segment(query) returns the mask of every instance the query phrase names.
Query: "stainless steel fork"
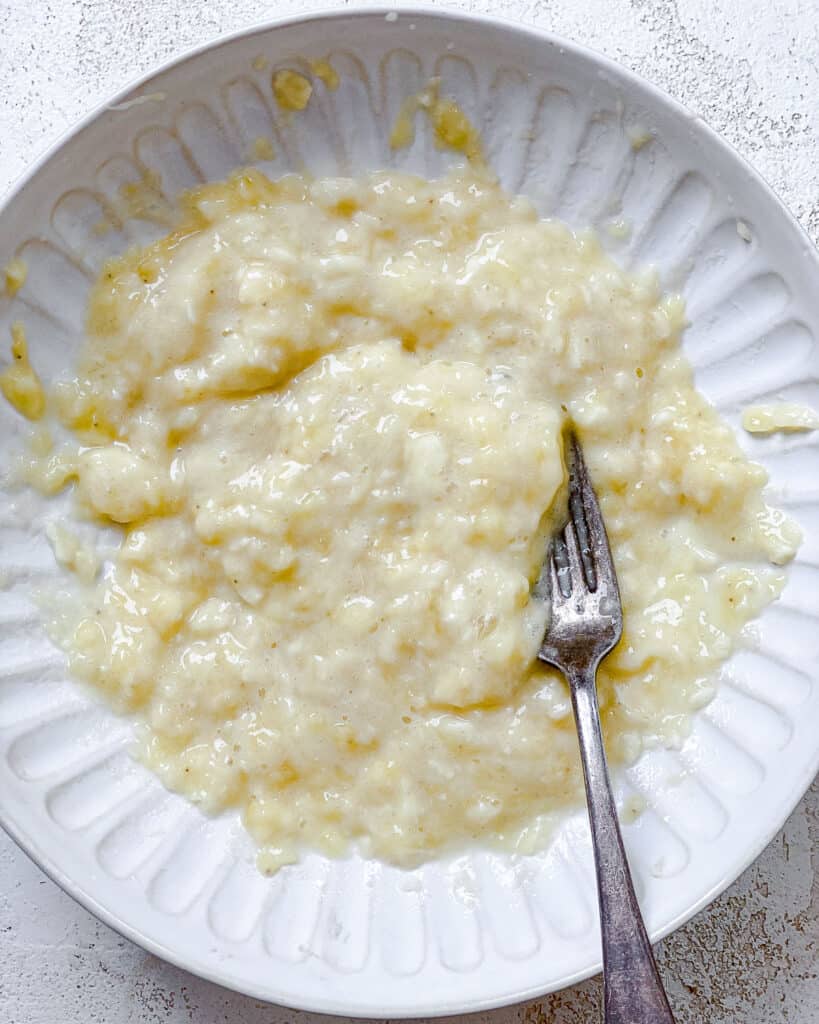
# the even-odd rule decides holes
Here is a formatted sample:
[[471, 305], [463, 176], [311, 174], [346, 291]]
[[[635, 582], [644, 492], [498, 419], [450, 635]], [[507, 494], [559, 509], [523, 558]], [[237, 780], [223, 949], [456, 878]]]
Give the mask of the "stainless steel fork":
[[656, 966], [633, 887], [609, 781], [596, 692], [596, 672], [601, 661], [619, 641], [622, 631], [622, 611], [617, 581], [604, 523], [575, 433], [567, 437], [567, 458], [569, 465], [569, 512], [567, 525], [553, 537], [545, 567], [552, 612], [538, 656], [540, 660], [562, 671], [569, 683], [579, 738], [596, 870], [603, 957], [605, 1024], [675, 1024]]

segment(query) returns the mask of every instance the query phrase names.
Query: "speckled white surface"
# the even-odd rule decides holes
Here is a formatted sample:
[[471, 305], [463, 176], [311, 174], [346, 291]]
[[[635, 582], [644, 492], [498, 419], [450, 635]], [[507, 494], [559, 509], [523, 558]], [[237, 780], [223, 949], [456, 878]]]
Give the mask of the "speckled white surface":
[[[462, 6], [519, 17], [590, 44], [648, 77], [702, 114], [767, 176], [816, 240], [819, 230], [819, 201], [816, 197], [819, 137], [813, 100], [818, 93], [819, 9], [812, 0], [619, 0], [487, 0]], [[281, 0], [275, 5], [243, 0], [108, 0], [0, 1], [3, 40], [0, 44], [0, 190], [66, 126], [133, 76], [186, 47], [273, 15], [326, 6], [326, 2]], [[4, 838], [0, 838], [0, 1006], [6, 1021], [33, 1024], [180, 1022], [274, 1024], [308, 1016], [265, 1006], [197, 980], [146, 955], [98, 923], [51, 884]], [[761, 859], [721, 899], [663, 945], [661, 956], [679, 1024], [701, 1020], [718, 1024], [819, 1021], [819, 849], [819, 789], [817, 784]], [[595, 1019], [600, 986], [596, 980], [530, 1005], [484, 1015], [496, 1024], [568, 1024]]]

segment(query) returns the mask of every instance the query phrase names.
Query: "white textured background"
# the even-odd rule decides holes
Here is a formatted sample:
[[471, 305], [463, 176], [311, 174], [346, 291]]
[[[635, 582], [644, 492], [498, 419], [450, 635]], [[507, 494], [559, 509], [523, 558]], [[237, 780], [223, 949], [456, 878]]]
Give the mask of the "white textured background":
[[[461, 7], [519, 18], [584, 42], [644, 75], [702, 115], [766, 176], [817, 242], [819, 232], [819, 0], [462, 0]], [[72, 902], [0, 833], [0, 1019], [8, 1024], [295, 1024], [319, 1024], [332, 1019], [282, 1010], [228, 992], [167, 965], [128, 943]], [[328, 6], [327, 0], [47, 0], [0, 0], [0, 194], [40, 151], [84, 113], [133, 78], [169, 56], [223, 33], [278, 15]], [[661, 945], [659, 956], [679, 1024], [817, 1024], [819, 1020], [819, 783], [815, 785], [763, 856], [713, 905]], [[487, 1024], [584, 1024], [598, 1019], [599, 981], [595, 980], [524, 1006], [464, 1019]]]

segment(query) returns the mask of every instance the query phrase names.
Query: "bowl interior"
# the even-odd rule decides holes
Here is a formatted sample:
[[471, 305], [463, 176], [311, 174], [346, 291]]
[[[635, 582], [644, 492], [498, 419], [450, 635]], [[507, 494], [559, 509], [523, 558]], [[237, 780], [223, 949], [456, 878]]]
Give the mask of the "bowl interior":
[[[746, 402], [785, 399], [819, 406], [816, 360], [816, 255], [769, 189], [703, 123], [648, 85], [596, 55], [541, 33], [487, 19], [428, 12], [343, 12], [268, 26], [207, 47], [163, 69], [98, 111], [35, 168], [0, 212], [0, 265], [19, 255], [29, 268], [20, 293], [0, 299], [0, 337], [17, 318], [25, 323], [37, 366], [48, 381], [70, 364], [81, 337], [86, 296], [94, 276], [109, 256], [164, 233], [162, 206], [184, 189], [254, 162], [272, 177], [296, 168], [319, 176], [395, 167], [434, 177], [454, 159], [420, 129], [410, 149], [393, 152], [387, 141], [401, 102], [435, 77], [480, 129], [489, 162], [507, 190], [528, 195], [543, 214], [602, 229], [613, 216], [629, 223], [626, 238], [601, 230], [603, 240], [622, 265], [656, 264], [666, 287], [684, 292], [691, 323], [684, 341], [700, 387], [733, 424]], [[433, 1014], [488, 1007], [563, 986], [600, 967], [590, 842], [583, 812], [568, 819], [548, 852], [526, 859], [475, 851], [407, 873], [356, 857], [331, 862], [315, 855], [267, 880], [256, 873], [250, 844], [235, 818], [206, 819], [127, 758], [129, 727], [68, 681], [62, 659], [39, 627], [32, 592], [59, 577], [43, 529], [61, 507], [29, 495], [1, 493], [0, 503], [0, 819], [21, 844], [68, 890], [121, 932], [189, 970], [265, 999], [316, 1010], [376, 1016]], [[648, 810], [624, 829], [642, 906], [655, 937], [677, 926], [737, 876], [780, 826], [819, 766], [817, 660], [819, 653], [819, 455], [813, 434], [739, 440], [770, 472], [774, 499], [801, 522], [806, 537], [781, 600], [758, 620], [754, 644], [728, 662], [716, 700], [697, 717], [691, 737], [680, 751], [653, 751], [616, 780], [620, 797], [638, 793]], [[281, 66], [309, 72], [309, 59], [329, 58], [341, 78], [335, 92], [318, 83], [306, 111], [283, 117], [271, 97], [270, 74]], [[3, 403], [0, 407], [0, 464], [7, 465], [23, 438], [21, 423]], [[272, 143], [271, 159], [253, 159], [259, 137]], [[123, 203], [123, 186], [132, 183], [139, 201]]]

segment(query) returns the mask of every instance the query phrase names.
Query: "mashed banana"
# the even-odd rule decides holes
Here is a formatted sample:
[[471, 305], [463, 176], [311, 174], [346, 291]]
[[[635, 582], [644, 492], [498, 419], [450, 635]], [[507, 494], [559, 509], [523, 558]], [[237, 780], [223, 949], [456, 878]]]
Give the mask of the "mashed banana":
[[0, 392], [15, 409], [29, 420], [36, 421], [44, 415], [46, 404], [46, 396], [39, 377], [29, 361], [27, 340], [23, 324], [17, 320], [11, 326], [11, 363], [0, 374]]
[[103, 271], [90, 302], [87, 343], [75, 374], [50, 399], [77, 442], [31, 462], [28, 478], [50, 492], [73, 479], [82, 509], [125, 528], [124, 544], [81, 612], [59, 624], [72, 669], [141, 721], [141, 756], [168, 785], [213, 811], [236, 806], [261, 848], [260, 865], [271, 871], [307, 846], [340, 853], [355, 841], [369, 853], [406, 866], [472, 840], [530, 851], [543, 843], [555, 811], [582, 798], [574, 725], [563, 679], [534, 661], [546, 613], [530, 596], [564, 474], [559, 431], [567, 416], [577, 423], [610, 532], [625, 608], [625, 638], [600, 672], [599, 689], [609, 753], [616, 763], [634, 758], [645, 744], [677, 743], [685, 736], [691, 713], [712, 696], [713, 676], [747, 621], [778, 593], [783, 578], [770, 567], [790, 558], [799, 539], [795, 527], [761, 500], [765, 473], [742, 456], [729, 429], [696, 391], [678, 343], [685, 315], [679, 298], [660, 295], [653, 275], [626, 275], [603, 254], [594, 236], [547, 221], [476, 171], [462, 170], [434, 183], [388, 172], [357, 180], [269, 180], [252, 171], [190, 194], [179, 230], [154, 246], [129, 254]]
[[748, 433], [765, 435], [778, 432], [795, 433], [819, 429], [819, 414], [814, 410], [804, 405], [796, 403], [776, 403], [772, 404], [748, 406], [743, 410], [742, 425]]

